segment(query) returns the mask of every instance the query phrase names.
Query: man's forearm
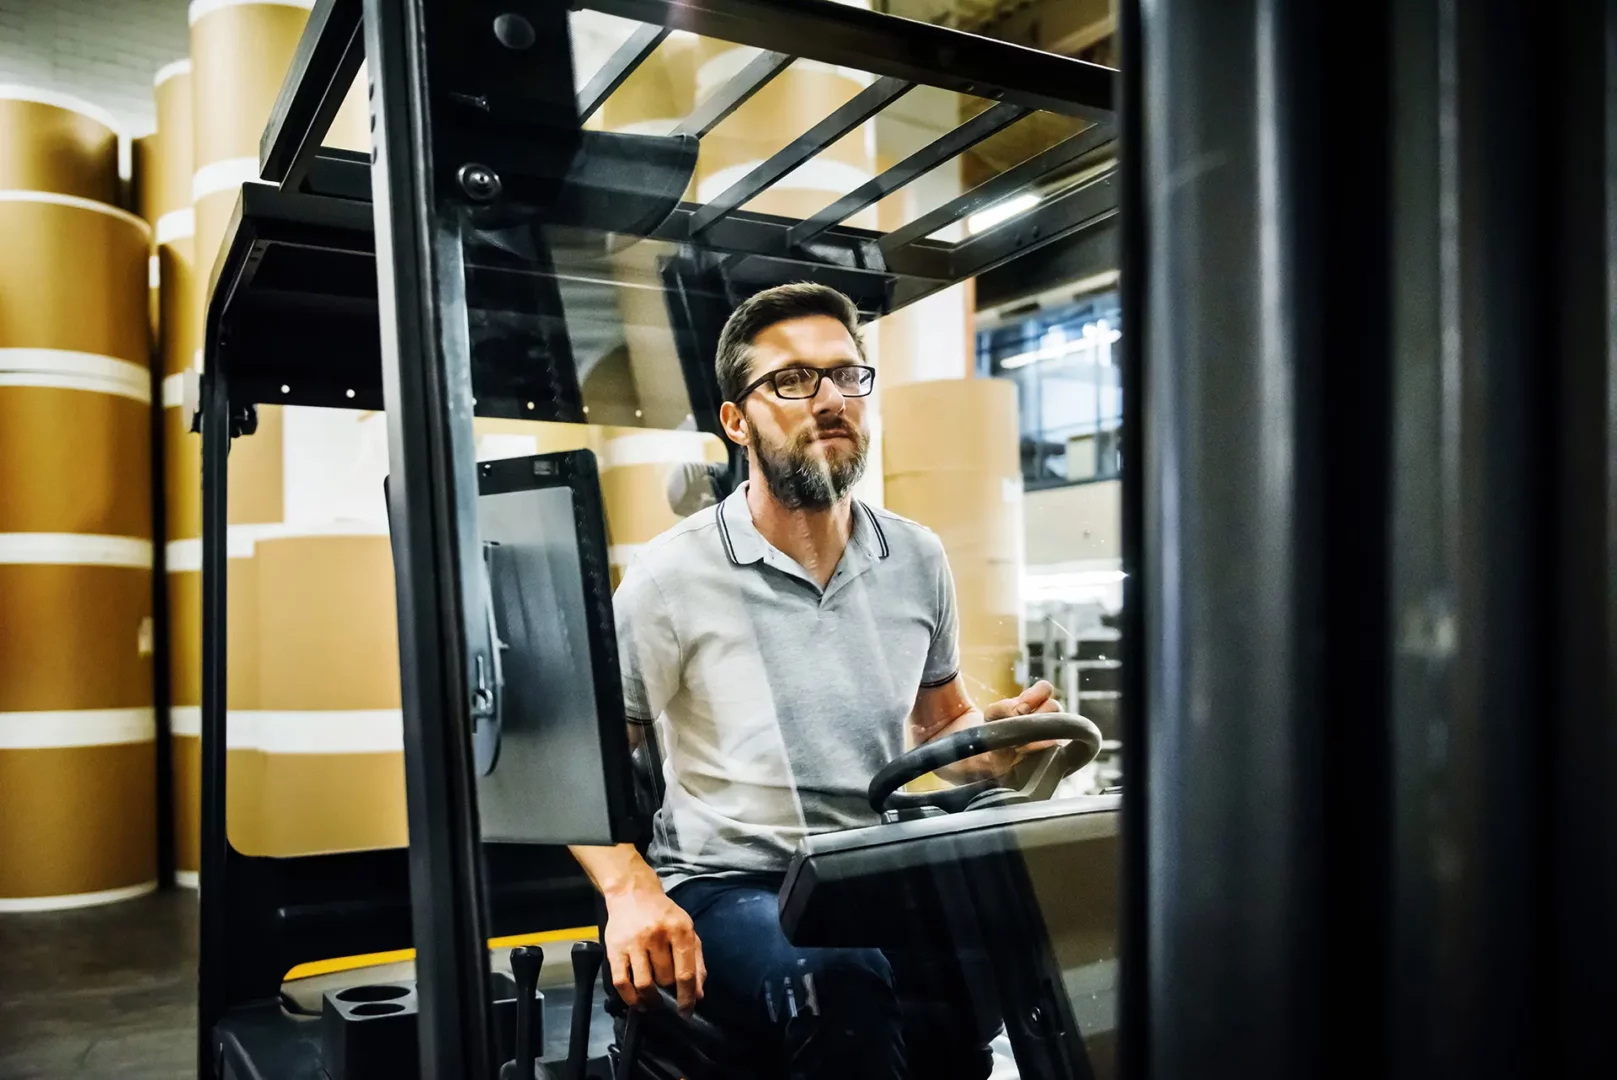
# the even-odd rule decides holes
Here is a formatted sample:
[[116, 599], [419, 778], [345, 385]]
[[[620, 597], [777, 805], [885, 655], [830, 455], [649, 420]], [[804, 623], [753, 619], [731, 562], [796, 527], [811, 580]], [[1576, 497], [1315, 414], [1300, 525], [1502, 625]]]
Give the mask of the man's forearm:
[[600, 892], [609, 898], [649, 885], [662, 888], [655, 872], [632, 844], [625, 843], [613, 846], [571, 846], [570, 850]]

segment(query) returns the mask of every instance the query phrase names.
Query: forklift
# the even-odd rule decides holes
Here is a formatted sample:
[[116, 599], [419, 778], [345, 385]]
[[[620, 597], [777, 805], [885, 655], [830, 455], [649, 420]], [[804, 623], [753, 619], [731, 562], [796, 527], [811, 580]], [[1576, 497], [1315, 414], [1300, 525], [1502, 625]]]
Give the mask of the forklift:
[[[852, 297], [866, 321], [1108, 221], [1116, 214], [1113, 156], [1112, 70], [843, 4], [590, 4], [641, 24], [599, 70], [575, 81], [567, 4], [316, 3], [261, 144], [260, 182], [244, 184], [210, 286], [196, 425], [203, 439], [204, 621], [202, 948], [197, 1069], [203, 1078], [423, 1076], [716, 1077], [760, 1075], [728, 1032], [670, 1009], [628, 1013], [598, 981], [599, 946], [578, 944], [572, 989], [536, 993], [540, 950], [515, 949], [509, 978], [489, 971], [488, 938], [595, 924], [594, 892], [564, 845], [644, 840], [655, 770], [630, 756], [619, 683], [599, 483], [588, 451], [478, 463], [471, 448], [473, 416], [574, 423], [632, 412], [722, 437], [713, 358], [720, 328], [738, 302], [784, 281], [820, 281]], [[272, 859], [236, 852], [225, 831], [225, 513], [231, 440], [250, 437], [261, 403], [387, 410], [391, 437], [387, 494], [398, 588], [410, 847]], [[1050, 800], [1059, 781], [1093, 759], [1101, 741], [1093, 723], [1068, 715], [1018, 720], [909, 752], [874, 779], [869, 801], [883, 824], [806, 842], [781, 893], [782, 928], [801, 945], [880, 945], [926, 924], [933, 949], [977, 954], [1023, 1076], [1110, 1076], [1117, 869], [1117, 796]], [[987, 108], [805, 220], [744, 210], [757, 195], [922, 84], [990, 99]], [[702, 138], [799, 58], [869, 73], [864, 89], [712, 199], [685, 202]], [[664, 136], [588, 130], [584, 122], [677, 29], [751, 46], [759, 53]], [[1074, 135], [890, 232], [851, 227], [847, 219], [1039, 110], [1071, 118]], [[672, 331], [669, 380], [608, 377], [620, 289], [655, 290]], [[329, 990], [316, 1011], [290, 1008], [281, 981], [298, 963], [416, 946], [416, 979]], [[1056, 738], [1068, 740], [1009, 777], [920, 796], [899, 788], [934, 769], [991, 749]], [[367, 156], [324, 148], [320, 142], [362, 61], [368, 61], [374, 150]], [[955, 242], [936, 234], [1033, 189], [1044, 193], [1037, 210]], [[1085, 882], [1085, 901], [1063, 920], [1050, 883]], [[1062, 980], [1067, 968], [1102, 973], [1077, 1009]], [[745, 479], [734, 447], [714, 479], [722, 493]], [[626, 265], [617, 255], [633, 244], [655, 253]]]

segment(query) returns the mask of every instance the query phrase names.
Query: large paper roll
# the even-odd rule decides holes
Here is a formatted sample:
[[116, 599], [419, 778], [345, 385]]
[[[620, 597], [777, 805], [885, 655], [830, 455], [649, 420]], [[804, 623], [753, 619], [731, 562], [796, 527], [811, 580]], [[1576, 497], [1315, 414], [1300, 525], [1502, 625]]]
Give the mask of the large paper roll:
[[154, 226], [159, 216], [155, 186], [155, 175], [158, 169], [158, 138], [155, 132], [133, 138], [131, 142], [130, 202], [138, 215], [150, 225]]
[[1025, 563], [1026, 532], [1022, 480], [1019, 465], [1016, 385], [1000, 379], [955, 379], [902, 384], [888, 389], [883, 398], [885, 490], [887, 508], [933, 529], [943, 543], [955, 580], [963, 670], [974, 698], [1006, 696], [1018, 691], [1014, 676], [1020, 658], [1023, 633], [1021, 579]]
[[133, 214], [102, 204], [52, 193], [0, 192], [0, 277], [0, 348], [53, 350], [117, 359], [146, 367], [149, 361], [148, 263], [149, 227]]
[[193, 162], [191, 67], [188, 59], [167, 65], [158, 72], [154, 87], [158, 128], [149, 182], [146, 186], [157, 232], [156, 241], [160, 246], [173, 238], [190, 235], [194, 228], [191, 221]]
[[10, 99], [0, 102], [0, 225], [0, 456], [0, 912], [74, 907], [126, 898], [154, 888], [156, 874], [150, 485], [149, 224], [111, 205], [117, 186], [116, 141], [109, 125], [62, 106]]
[[0, 191], [42, 191], [115, 205], [119, 193], [118, 132], [115, 122], [104, 111], [61, 94], [16, 86], [0, 86]]
[[311, 4], [205, 0], [194, 0], [190, 7], [193, 121], [193, 195], [197, 216], [197, 261], [204, 284], [216, 260], [223, 233], [242, 183], [256, 178], [260, 139], [300, 38]]
[[882, 394], [884, 471], [890, 476], [940, 469], [974, 470], [1006, 478], [1020, 478], [1020, 424], [1016, 383], [1003, 379], [939, 379], [886, 387]]
[[4, 361], [0, 359], [0, 533], [76, 533], [124, 537], [151, 536], [151, 493], [149, 469], [150, 407], [144, 395], [65, 389], [59, 386], [6, 385]]
[[0, 715], [0, 913], [73, 907], [128, 898], [156, 888], [154, 719], [149, 708], [77, 722], [56, 717], [25, 720]]
[[228, 827], [233, 845], [248, 854], [281, 856], [398, 845], [405, 842], [400, 698], [393, 573], [388, 537], [381, 535], [269, 536], [257, 540], [250, 564], [256, 577], [256, 625], [250, 629], [258, 652], [256, 700], [249, 708], [232, 703], [230, 718], [230, 803]]

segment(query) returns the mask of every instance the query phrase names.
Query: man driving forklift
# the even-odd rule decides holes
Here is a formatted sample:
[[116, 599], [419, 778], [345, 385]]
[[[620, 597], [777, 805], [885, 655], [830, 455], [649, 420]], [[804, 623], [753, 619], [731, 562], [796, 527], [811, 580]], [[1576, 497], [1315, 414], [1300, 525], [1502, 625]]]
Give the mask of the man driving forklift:
[[[636, 745], [653, 729], [661, 748], [665, 792], [646, 857], [629, 845], [572, 849], [606, 901], [605, 949], [617, 993], [632, 1008], [655, 1007], [658, 986], [673, 989], [682, 1012], [695, 1009], [799, 1078], [987, 1077], [997, 1017], [972, 1016], [968, 996], [935, 966], [898, 950], [794, 947], [784, 938], [777, 912], [777, 892], [798, 841], [810, 834], [876, 824], [866, 793], [872, 775], [904, 751], [906, 734], [915, 746], [986, 721], [1060, 709], [1048, 681], [978, 710], [960, 678], [954, 584], [941, 542], [929, 529], [851, 496], [866, 465], [870, 436], [865, 407], [877, 374], [866, 361], [854, 302], [827, 286], [796, 282], [757, 293], [732, 312], [720, 335], [715, 363], [726, 436], [746, 448], [751, 480], [645, 545], [624, 576], [614, 600], [626, 709]], [[963, 761], [951, 779], [1000, 774], [1046, 743]], [[940, 996], [947, 1007], [929, 1012], [901, 1008], [910, 995]]]

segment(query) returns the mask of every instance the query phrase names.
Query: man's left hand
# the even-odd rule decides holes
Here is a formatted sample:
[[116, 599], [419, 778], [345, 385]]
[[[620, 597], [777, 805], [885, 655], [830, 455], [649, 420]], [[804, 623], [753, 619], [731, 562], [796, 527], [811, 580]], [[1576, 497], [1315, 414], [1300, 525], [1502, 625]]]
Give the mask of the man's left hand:
[[[1040, 713], [1060, 712], [1063, 708], [1054, 695], [1054, 686], [1047, 680], [1040, 679], [1016, 697], [1002, 699], [983, 707], [983, 718], [987, 722], [1018, 718]], [[1027, 756], [1062, 744], [1065, 740], [1043, 740], [996, 752], [994, 767], [996, 772], [1008, 771]]]
[[1053, 685], [1047, 680], [1040, 679], [1016, 697], [1003, 699], [983, 707], [984, 720], [992, 721], [1025, 716], [1039, 712], [1062, 712], [1059, 701], [1055, 699]]

